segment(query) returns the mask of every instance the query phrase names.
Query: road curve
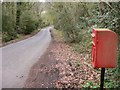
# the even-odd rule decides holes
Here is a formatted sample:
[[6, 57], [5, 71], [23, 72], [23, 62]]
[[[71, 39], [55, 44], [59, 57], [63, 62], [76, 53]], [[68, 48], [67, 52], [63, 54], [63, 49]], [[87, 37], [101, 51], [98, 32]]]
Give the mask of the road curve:
[[26, 80], [31, 67], [32, 67], [33, 64], [37, 62], [40, 57], [45, 51], [49, 44], [51, 40], [51, 36], [49, 31], [51, 27], [50, 27], [42, 29], [39, 33], [38, 33], [34, 36], [29, 38], [13, 44], [11, 44], [2, 48], [2, 88], [22, 88], [25, 82], [25, 80]]

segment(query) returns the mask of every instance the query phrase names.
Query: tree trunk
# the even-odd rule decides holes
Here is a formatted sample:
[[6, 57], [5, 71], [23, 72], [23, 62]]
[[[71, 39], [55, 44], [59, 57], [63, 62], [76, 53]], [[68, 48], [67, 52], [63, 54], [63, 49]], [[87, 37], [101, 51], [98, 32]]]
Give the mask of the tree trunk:
[[20, 33], [19, 28], [20, 18], [21, 12], [20, 7], [22, 3], [23, 2], [17, 2], [16, 10], [17, 8], [16, 13], [16, 25], [15, 30], [16, 28], [17, 33]]

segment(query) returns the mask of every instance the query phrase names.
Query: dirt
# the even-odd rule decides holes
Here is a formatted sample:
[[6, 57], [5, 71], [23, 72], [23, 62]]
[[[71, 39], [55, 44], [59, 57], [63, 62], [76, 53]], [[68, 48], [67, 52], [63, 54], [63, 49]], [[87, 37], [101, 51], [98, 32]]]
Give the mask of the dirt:
[[32, 67], [29, 75], [27, 81], [26, 79], [25, 87], [28, 88], [45, 88], [50, 87], [48, 88], [53, 87], [55, 87], [55, 82], [58, 80], [59, 76], [59, 70], [56, 68], [55, 67], [56, 64], [58, 63], [54, 57], [53, 53], [51, 51], [53, 47], [54, 49], [54, 44], [51, 43], [45, 54], [41, 57], [37, 63]]

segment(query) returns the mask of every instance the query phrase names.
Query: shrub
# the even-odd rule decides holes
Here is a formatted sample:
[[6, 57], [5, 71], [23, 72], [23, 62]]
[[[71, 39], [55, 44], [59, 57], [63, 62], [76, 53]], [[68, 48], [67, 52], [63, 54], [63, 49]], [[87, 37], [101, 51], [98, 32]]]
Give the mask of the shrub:
[[31, 33], [36, 29], [37, 29], [38, 25], [39, 25], [38, 21], [36, 21], [33, 17], [31, 12], [24, 12], [22, 16], [21, 17], [20, 25], [21, 29], [21, 32], [26, 35], [26, 34], [30, 34]]
[[14, 25], [15, 27], [13, 19], [8, 15], [5, 15], [3, 12], [2, 14], [2, 35], [3, 33], [2, 37], [2, 41], [5, 42], [12, 40], [17, 37], [17, 35], [14, 29]]

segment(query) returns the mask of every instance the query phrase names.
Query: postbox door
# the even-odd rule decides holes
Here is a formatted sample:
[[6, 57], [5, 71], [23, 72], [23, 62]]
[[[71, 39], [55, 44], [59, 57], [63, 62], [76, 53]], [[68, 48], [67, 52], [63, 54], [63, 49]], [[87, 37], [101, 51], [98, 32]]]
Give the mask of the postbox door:
[[94, 68], [96, 65], [96, 56], [97, 44], [96, 46], [97, 42], [97, 34], [96, 36], [97, 32], [93, 29], [91, 36], [92, 34], [92, 64]]

